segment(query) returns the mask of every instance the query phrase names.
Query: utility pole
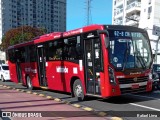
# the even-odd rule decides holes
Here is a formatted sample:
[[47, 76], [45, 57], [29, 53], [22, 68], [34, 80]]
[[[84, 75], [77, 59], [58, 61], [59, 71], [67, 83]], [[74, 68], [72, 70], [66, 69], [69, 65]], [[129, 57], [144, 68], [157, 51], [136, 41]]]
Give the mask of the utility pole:
[[91, 15], [91, 1], [93, 0], [86, 0], [87, 6], [87, 25], [91, 24], [90, 23]]
[[24, 42], [24, 27], [23, 29], [24, 25], [24, 1], [22, 0], [22, 3], [20, 3], [21, 5], [21, 19], [22, 17], [21, 21], [22, 33], [22, 40], [20, 40], [20, 42]]

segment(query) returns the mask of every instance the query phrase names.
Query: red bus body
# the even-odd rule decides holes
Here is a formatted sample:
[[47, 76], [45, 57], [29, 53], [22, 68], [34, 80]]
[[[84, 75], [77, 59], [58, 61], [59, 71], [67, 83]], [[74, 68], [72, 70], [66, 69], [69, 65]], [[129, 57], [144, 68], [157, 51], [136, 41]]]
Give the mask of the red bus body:
[[[106, 46], [106, 40], [109, 35], [105, 30], [104, 25], [91, 25], [78, 29], [62, 33], [52, 33], [41, 36], [29, 42], [8, 47], [9, 59], [8, 63], [10, 71], [11, 80], [17, 83], [21, 83], [27, 87], [27, 75], [30, 79], [33, 87], [46, 87], [52, 90], [63, 91], [72, 93], [74, 91], [73, 86], [75, 80], [80, 80], [82, 84], [84, 95], [88, 95], [99, 96], [104, 98], [108, 97], [117, 96], [127, 93], [147, 91], [151, 91], [152, 87], [152, 82], [150, 77], [149, 79], [150, 71], [151, 73], [150, 67], [142, 69], [138, 68], [127, 73], [128, 70], [115, 70], [109, 59], [109, 51]], [[65, 52], [65, 45], [69, 47], [66, 49], [70, 49], [73, 42], [74, 48], [77, 44], [81, 44], [81, 57], [77, 57], [73, 58], [69, 57], [74, 54], [72, 53], [69, 54], [69, 50]], [[63, 52], [63, 58], [59, 57], [55, 57], [52, 61], [49, 56], [50, 52], [52, 54], [51, 49], [56, 49], [56, 52]], [[109, 79], [110, 79], [109, 67], [113, 68], [114, 76], [114, 83], [111, 83]], [[122, 64], [117, 64], [118, 67], [122, 66]], [[33, 57], [30, 57], [34, 54], [37, 54]], [[59, 43], [59, 41], [63, 41], [63, 43]], [[99, 40], [101, 44], [97, 44]], [[30, 51], [33, 47], [34, 51]], [[88, 52], [92, 49], [92, 53]], [[120, 84], [120, 80], [122, 81], [122, 85]], [[59, 46], [64, 46], [60, 49]], [[72, 49], [71, 53], [72, 52], [76, 49]], [[78, 43], [74, 43], [75, 40]], [[53, 45], [53, 48], [49, 47]], [[99, 71], [99, 65], [101, 69]], [[87, 34], [87, 36], [83, 34]], [[102, 61], [99, 63], [97, 62]]]

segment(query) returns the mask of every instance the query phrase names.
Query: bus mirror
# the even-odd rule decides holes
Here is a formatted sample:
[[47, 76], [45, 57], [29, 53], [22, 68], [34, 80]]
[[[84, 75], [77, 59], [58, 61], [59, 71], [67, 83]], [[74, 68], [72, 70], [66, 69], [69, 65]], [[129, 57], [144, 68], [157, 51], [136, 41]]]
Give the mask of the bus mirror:
[[97, 30], [98, 35], [101, 34], [103, 34], [108, 35], [108, 31], [106, 30]]
[[109, 38], [107, 37], [106, 36], [104, 42], [105, 40], [105, 45], [107, 49], [109, 45]]
[[108, 48], [109, 44], [109, 40], [107, 36], [109, 35], [107, 30], [97, 30], [98, 35], [102, 34], [106, 34], [104, 35], [106, 36], [104, 40], [106, 48]]

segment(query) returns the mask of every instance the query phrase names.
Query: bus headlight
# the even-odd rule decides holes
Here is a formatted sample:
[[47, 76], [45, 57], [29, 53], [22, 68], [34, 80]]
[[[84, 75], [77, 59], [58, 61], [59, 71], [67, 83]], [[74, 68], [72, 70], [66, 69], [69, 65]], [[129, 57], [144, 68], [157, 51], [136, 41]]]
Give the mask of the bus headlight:
[[152, 73], [149, 73], [149, 80], [152, 79]]
[[108, 68], [109, 76], [110, 83], [112, 83], [112, 84], [116, 83], [114, 74], [114, 70], [110, 67]]

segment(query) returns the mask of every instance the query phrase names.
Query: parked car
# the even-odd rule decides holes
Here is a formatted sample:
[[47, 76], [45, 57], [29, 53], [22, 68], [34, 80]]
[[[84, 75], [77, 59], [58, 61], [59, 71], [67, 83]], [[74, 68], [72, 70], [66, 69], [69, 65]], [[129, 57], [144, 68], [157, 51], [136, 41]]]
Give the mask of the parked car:
[[2, 81], [3, 82], [10, 80], [9, 66], [6, 64], [0, 64], [0, 78]]
[[160, 64], [153, 64], [152, 74], [153, 82], [153, 87], [152, 85], [153, 89], [159, 89], [160, 91]]

